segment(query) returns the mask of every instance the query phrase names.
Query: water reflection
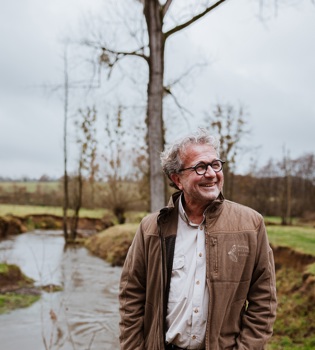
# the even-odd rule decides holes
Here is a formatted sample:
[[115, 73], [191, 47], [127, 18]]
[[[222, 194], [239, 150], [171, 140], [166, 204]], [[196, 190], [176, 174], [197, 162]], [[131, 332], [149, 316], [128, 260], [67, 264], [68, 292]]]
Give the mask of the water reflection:
[[71, 349], [88, 350], [119, 349], [118, 336], [118, 304], [117, 297], [120, 268], [113, 268], [102, 260], [89, 254], [85, 248], [71, 248], [64, 251], [63, 238], [61, 232], [51, 231], [36, 231], [21, 235], [0, 243], [0, 260], [19, 265], [24, 273], [36, 280], [36, 284], [43, 285], [51, 283], [62, 285], [64, 291], [55, 293], [44, 293], [40, 301], [25, 309], [16, 310], [8, 314], [0, 315], [0, 330], [1, 348], [8, 350], [22, 349], [27, 350], [58, 349], [66, 350]]

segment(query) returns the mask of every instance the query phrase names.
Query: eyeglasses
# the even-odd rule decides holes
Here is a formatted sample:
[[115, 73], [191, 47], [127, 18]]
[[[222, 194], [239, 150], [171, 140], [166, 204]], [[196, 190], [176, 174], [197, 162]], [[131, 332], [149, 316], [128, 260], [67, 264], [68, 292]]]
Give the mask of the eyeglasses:
[[219, 159], [217, 159], [210, 163], [201, 162], [196, 165], [195, 166], [182, 169], [181, 169], [177, 172], [181, 172], [187, 170], [193, 170], [199, 175], [204, 175], [207, 171], [209, 165], [215, 173], [217, 173], [221, 171], [225, 162]]

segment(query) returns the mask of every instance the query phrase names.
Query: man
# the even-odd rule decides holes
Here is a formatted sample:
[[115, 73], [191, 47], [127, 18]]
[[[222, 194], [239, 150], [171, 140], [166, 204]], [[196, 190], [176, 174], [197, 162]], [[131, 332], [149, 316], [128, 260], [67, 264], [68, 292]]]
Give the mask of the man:
[[232, 350], [240, 349], [261, 350], [271, 336], [276, 310], [275, 276], [273, 254], [269, 244], [262, 216], [249, 208], [224, 199], [222, 192], [224, 178], [222, 170], [223, 162], [219, 157], [219, 142], [204, 130], [199, 130], [197, 134], [190, 135], [175, 143], [161, 154], [162, 168], [178, 191], [174, 194], [168, 206], [157, 213], [150, 214], [142, 220], [129, 251], [122, 271], [119, 296], [120, 304], [120, 342], [122, 350], [156, 350], [185, 349]]

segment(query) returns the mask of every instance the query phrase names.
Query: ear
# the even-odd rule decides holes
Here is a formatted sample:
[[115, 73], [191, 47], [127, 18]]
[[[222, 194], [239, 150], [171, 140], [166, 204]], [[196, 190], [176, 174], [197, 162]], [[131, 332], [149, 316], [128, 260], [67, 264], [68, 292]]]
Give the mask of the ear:
[[175, 173], [176, 174], [172, 174], [171, 173], [170, 178], [181, 191], [183, 188], [182, 183], [181, 185], [181, 180], [179, 175]]

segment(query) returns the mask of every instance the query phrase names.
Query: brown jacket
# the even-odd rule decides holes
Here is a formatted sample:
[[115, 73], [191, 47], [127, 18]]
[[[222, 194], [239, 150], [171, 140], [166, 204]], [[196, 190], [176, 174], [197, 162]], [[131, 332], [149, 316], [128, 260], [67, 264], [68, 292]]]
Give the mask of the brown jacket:
[[[226, 200], [221, 196], [209, 206], [206, 212], [206, 222], [207, 282], [209, 293], [209, 304], [206, 337], [205, 341], [207, 350], [262, 350], [271, 335], [276, 313], [276, 292], [273, 254], [269, 244], [262, 216], [250, 208]], [[174, 194], [175, 204], [161, 210], [160, 214], [152, 213], [142, 220], [129, 251], [122, 271], [119, 296], [120, 306], [120, 342], [122, 350], [165, 350], [165, 319], [178, 219], [178, 194]]]

